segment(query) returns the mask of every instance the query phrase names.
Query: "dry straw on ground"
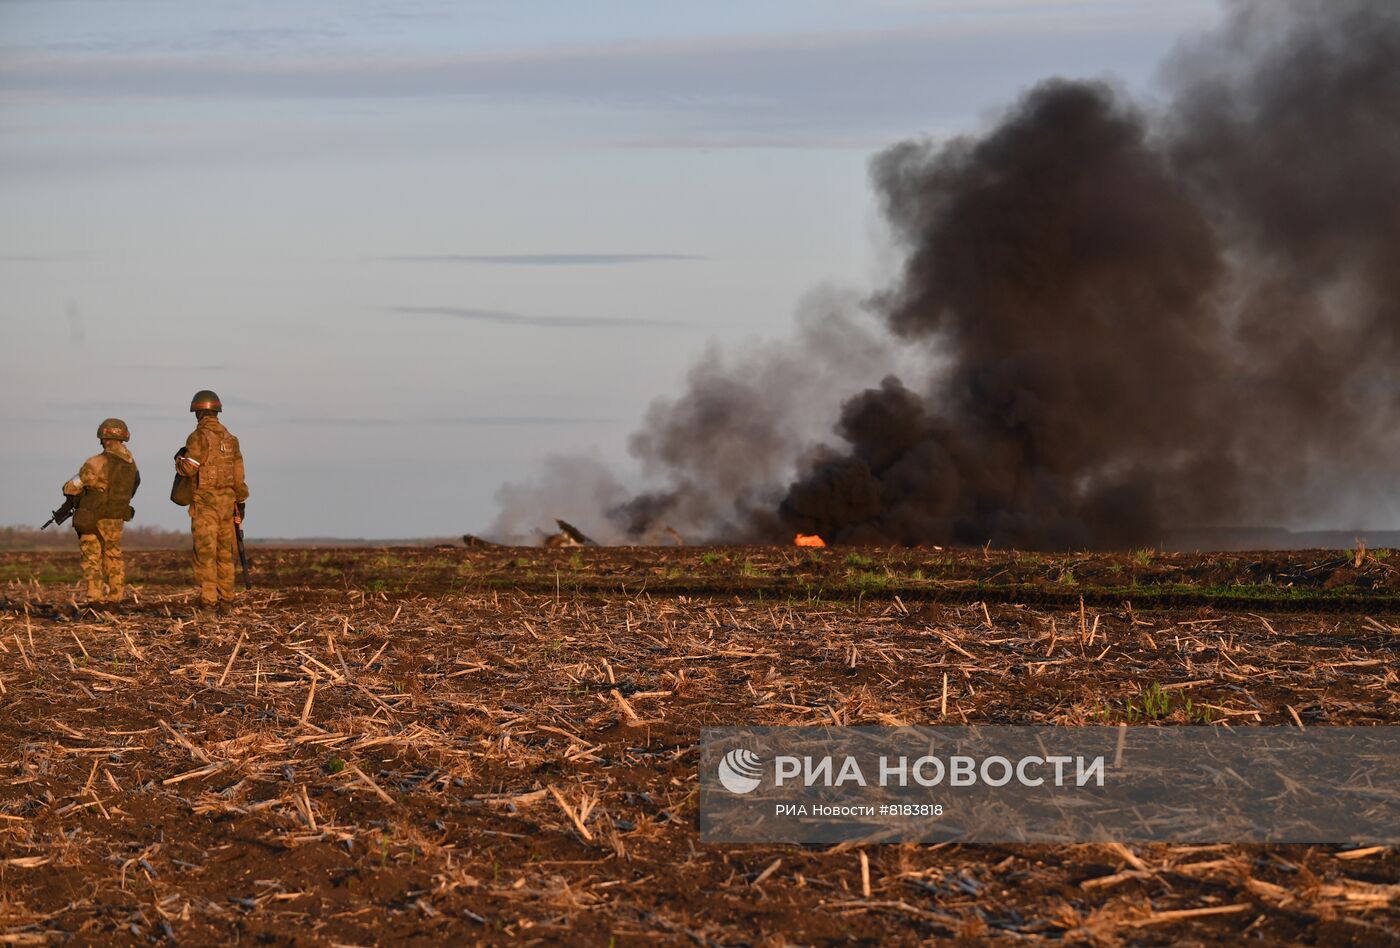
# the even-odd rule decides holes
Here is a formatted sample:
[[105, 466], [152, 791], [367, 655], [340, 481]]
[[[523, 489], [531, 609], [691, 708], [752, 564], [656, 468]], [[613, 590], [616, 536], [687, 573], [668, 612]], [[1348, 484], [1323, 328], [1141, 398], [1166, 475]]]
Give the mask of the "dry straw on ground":
[[1160, 724], [1393, 724], [1400, 720], [1393, 619], [1355, 614], [1133, 609], [1120, 605], [909, 604], [901, 600], [763, 602], [733, 595], [604, 595], [511, 591], [378, 594], [313, 583], [253, 593], [231, 618], [191, 623], [183, 589], [147, 584], [134, 614], [72, 613], [68, 587], [11, 581], [0, 628], [0, 943], [169, 939], [197, 944], [261, 937], [359, 945], [408, 938], [470, 942], [529, 941], [809, 944], [853, 939], [895, 944], [954, 937], [1106, 944], [1225, 940], [1376, 945], [1400, 938], [1400, 859], [1387, 848], [1189, 846], [716, 848], [699, 845], [695, 822], [698, 728], [726, 724], [1086, 723], [1119, 719], [1150, 684], [1173, 697]]

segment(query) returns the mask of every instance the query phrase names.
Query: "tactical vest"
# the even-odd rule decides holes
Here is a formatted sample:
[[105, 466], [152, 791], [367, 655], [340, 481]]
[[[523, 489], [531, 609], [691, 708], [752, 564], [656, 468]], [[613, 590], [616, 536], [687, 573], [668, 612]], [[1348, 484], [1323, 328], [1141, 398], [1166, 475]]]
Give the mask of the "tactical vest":
[[73, 528], [80, 534], [96, 534], [98, 520], [117, 520], [130, 521], [134, 516], [134, 509], [130, 506], [130, 502], [139, 484], [139, 474], [134, 463], [107, 451], [105, 454], [107, 489], [85, 489], [80, 497], [77, 510], [73, 519]]
[[238, 439], [222, 427], [202, 426], [196, 432], [203, 442], [204, 450], [200, 468], [195, 476], [195, 486], [199, 489], [209, 489], [235, 487], [235, 462], [240, 452]]

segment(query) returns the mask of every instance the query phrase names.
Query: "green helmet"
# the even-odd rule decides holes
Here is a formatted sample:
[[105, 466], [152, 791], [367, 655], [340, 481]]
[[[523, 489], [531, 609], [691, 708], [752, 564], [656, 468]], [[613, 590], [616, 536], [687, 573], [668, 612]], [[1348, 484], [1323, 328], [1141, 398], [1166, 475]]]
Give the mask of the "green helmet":
[[128, 427], [123, 420], [116, 418], [108, 418], [99, 425], [97, 436], [99, 440], [116, 440], [124, 442], [130, 439]]
[[222, 410], [221, 402], [217, 394], [209, 390], [201, 390], [194, 395], [191, 402], [190, 411], [195, 412], [203, 410], [218, 412]]

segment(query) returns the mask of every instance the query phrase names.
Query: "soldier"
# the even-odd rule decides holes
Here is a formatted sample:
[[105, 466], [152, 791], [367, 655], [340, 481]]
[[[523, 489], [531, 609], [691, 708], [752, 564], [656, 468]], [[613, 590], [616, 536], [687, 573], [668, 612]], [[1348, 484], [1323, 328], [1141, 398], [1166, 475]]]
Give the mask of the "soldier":
[[193, 537], [193, 566], [202, 608], [225, 614], [231, 609], [234, 595], [235, 524], [241, 524], [249, 491], [245, 483], [244, 462], [238, 439], [219, 422], [218, 413], [223, 409], [218, 396], [210, 390], [201, 390], [192, 399], [190, 410], [196, 414], [197, 426], [186, 441], [184, 454], [176, 459], [177, 473], [193, 480], [193, 495], [189, 508]]
[[63, 494], [79, 498], [72, 525], [79, 537], [83, 573], [87, 588], [87, 601], [92, 604], [106, 603], [119, 604], [124, 596], [124, 565], [121, 541], [124, 524], [135, 516], [130, 503], [140, 484], [139, 471], [125, 443], [130, 437], [127, 425], [121, 419], [109, 418], [102, 422], [97, 432], [103, 451], [84, 462], [78, 475], [63, 486]]

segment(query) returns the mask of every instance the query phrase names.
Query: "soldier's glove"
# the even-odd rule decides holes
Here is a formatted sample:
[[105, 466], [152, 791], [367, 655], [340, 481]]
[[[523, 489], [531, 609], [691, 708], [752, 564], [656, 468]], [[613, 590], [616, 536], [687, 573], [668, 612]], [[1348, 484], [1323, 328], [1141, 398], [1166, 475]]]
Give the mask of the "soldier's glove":
[[246, 515], [246, 502], [241, 502], [236, 504], [236, 511], [234, 521], [236, 525], [241, 525]]

